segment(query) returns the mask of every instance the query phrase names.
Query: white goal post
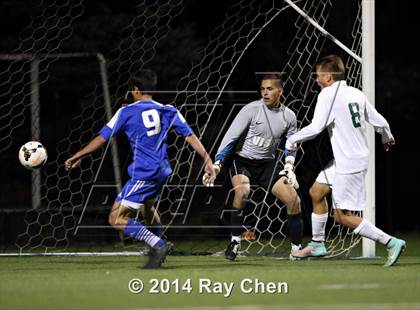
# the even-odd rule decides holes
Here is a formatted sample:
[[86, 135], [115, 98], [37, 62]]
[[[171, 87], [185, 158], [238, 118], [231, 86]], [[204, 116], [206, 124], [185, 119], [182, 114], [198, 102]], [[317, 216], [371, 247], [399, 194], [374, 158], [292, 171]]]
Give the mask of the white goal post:
[[[362, 0], [362, 83], [363, 91], [372, 105], [375, 106], [375, 0]], [[368, 142], [370, 147], [368, 171], [366, 179], [367, 191], [367, 208], [363, 213], [363, 217], [375, 225], [375, 195], [376, 191], [375, 186], [375, 133], [372, 127], [368, 127]], [[366, 238], [363, 238], [363, 257], [375, 257], [375, 242]]]

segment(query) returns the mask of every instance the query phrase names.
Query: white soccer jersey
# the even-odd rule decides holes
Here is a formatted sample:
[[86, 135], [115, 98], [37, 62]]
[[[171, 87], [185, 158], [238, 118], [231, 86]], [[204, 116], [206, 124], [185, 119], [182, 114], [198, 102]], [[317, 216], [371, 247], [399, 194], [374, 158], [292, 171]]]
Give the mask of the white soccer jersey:
[[343, 174], [347, 174], [359, 172], [367, 169], [368, 163], [368, 146], [366, 122], [374, 126], [376, 131], [381, 134], [383, 143], [389, 142], [393, 138], [388, 124], [384, 117], [378, 113], [374, 107], [369, 103], [367, 97], [359, 90], [351, 86], [347, 86], [345, 81], [341, 80], [334, 83], [331, 86], [323, 88], [319, 94], [312, 121], [310, 124], [287, 139], [286, 148], [290, 148], [293, 145], [313, 138], [327, 127], [329, 133], [336, 165], [336, 173]]

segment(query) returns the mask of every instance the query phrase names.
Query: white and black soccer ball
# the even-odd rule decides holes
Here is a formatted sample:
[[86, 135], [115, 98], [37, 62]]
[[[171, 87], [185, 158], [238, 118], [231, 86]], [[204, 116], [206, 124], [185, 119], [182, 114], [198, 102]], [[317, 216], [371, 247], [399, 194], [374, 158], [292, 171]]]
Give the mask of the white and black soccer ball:
[[27, 169], [31, 170], [39, 168], [45, 164], [47, 160], [47, 152], [44, 146], [39, 142], [35, 141], [31, 141], [26, 143], [20, 148], [19, 153], [19, 160], [22, 165]]

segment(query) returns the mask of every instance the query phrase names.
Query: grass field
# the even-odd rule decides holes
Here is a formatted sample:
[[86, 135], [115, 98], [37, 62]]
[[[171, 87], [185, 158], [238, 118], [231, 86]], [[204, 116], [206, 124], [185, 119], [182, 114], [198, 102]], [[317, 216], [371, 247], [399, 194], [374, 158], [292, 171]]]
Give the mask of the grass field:
[[[144, 270], [137, 267], [143, 263], [145, 258], [131, 257], [0, 257], [0, 309], [143, 309], [147, 308], [168, 309], [294, 309], [327, 309], [355, 309], [420, 309], [420, 250], [418, 238], [412, 236], [408, 241], [408, 248], [395, 266], [391, 268], [382, 268], [385, 258], [368, 260], [341, 259], [292, 261], [267, 257], [242, 257], [236, 262], [226, 261], [223, 257], [201, 256], [169, 256], [164, 268], [157, 270]], [[273, 293], [241, 292], [240, 282], [247, 278], [264, 282], [284, 283], [279, 286], [280, 292]], [[224, 297], [227, 291], [210, 293], [204, 289], [200, 294], [199, 279], [211, 279], [214, 289], [218, 288], [216, 282], [233, 282], [234, 286], [229, 297]], [[153, 287], [149, 281], [154, 278], [162, 283], [165, 292], [165, 278], [172, 282], [179, 278], [179, 293], [176, 293], [176, 284], [170, 285], [171, 291], [166, 294], [162, 292], [153, 294], [148, 291]], [[144, 284], [144, 290], [138, 294], [129, 293], [128, 282], [133, 278], [141, 279]], [[191, 279], [191, 293], [181, 289], [187, 279]], [[377, 255], [385, 256], [383, 248], [378, 246]], [[248, 290], [253, 285], [246, 285], [243, 289]]]

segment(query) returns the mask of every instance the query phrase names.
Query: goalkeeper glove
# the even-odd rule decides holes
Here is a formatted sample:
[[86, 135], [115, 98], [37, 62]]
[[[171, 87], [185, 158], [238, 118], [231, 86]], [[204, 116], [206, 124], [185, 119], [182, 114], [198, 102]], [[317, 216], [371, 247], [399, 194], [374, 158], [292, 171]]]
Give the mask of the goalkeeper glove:
[[291, 186], [295, 188], [296, 190], [299, 188], [299, 184], [297, 180], [296, 176], [293, 170], [294, 166], [294, 162], [295, 158], [292, 156], [287, 156], [285, 162], [286, 160], [286, 162], [282, 171], [280, 171], [279, 175], [287, 178], [287, 183]]
[[[210, 175], [208, 173], [204, 173], [203, 178], [202, 176], [202, 181], [205, 186], [209, 187], [213, 187], [215, 182], [210, 179]], [[215, 169], [216, 176], [220, 173], [221, 167], [220, 161], [216, 161], [213, 165], [214, 171]]]

